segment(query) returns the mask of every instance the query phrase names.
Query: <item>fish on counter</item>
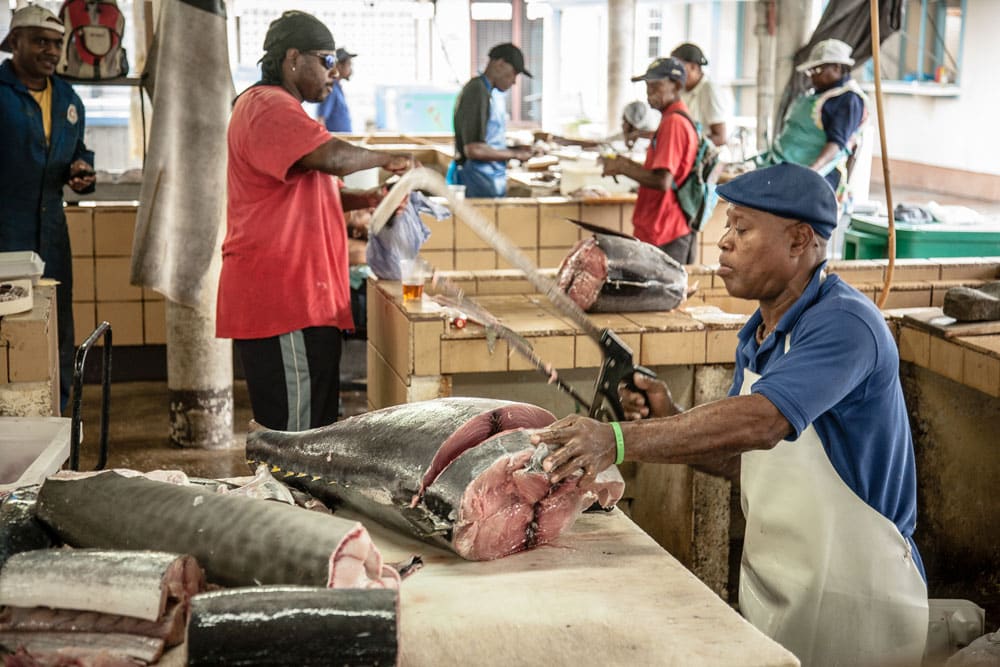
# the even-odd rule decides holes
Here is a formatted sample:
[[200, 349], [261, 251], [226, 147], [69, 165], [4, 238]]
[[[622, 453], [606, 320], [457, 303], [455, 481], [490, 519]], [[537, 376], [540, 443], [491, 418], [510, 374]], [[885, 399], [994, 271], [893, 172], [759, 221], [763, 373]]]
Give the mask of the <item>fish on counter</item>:
[[680, 305], [687, 296], [688, 278], [685, 268], [659, 248], [629, 236], [618, 234], [580, 222], [572, 221], [594, 233], [576, 244], [561, 264], [557, 276], [557, 285], [584, 311], [605, 313], [618, 312], [668, 311]]
[[525, 430], [549, 426], [555, 419], [549, 411], [527, 404], [493, 399], [456, 397], [404, 404], [358, 415], [318, 429], [293, 433], [261, 429], [247, 434], [247, 459], [252, 464], [268, 463], [277, 477], [326, 501], [345, 506], [382, 524], [448, 549], [469, 560], [493, 560], [552, 540], [598, 497], [609, 507], [619, 500], [625, 484], [613, 467], [594, 489], [580, 489], [575, 478], [553, 488], [541, 469]]
[[4, 658], [6, 664], [79, 664], [68, 661], [89, 659], [98, 664], [146, 664], [158, 660], [165, 647], [180, 644], [184, 639], [189, 599], [204, 589], [204, 574], [191, 556], [159, 552], [132, 552], [85, 549], [42, 549], [18, 554], [9, 559], [0, 573], [0, 645], [12, 654]]
[[262, 584], [288, 584], [345, 588], [397, 588], [401, 570], [408, 571], [413, 562], [395, 567], [385, 563], [365, 528], [360, 523], [267, 500], [216, 494], [203, 488], [158, 482], [140, 477], [124, 477], [111, 471], [94, 475], [60, 478], [61, 472], [45, 480], [39, 493], [37, 516], [55, 531], [62, 541], [71, 546], [131, 550], [156, 550], [193, 555], [205, 570], [208, 581], [229, 587]]
[[187, 643], [188, 665], [192, 667], [215, 667], [219, 665], [259, 665], [300, 667], [338, 665], [394, 665], [398, 663], [398, 593], [394, 590], [334, 590], [310, 587], [262, 586], [250, 588], [236, 588], [201, 594], [193, 598]]
[[56, 542], [53, 536], [35, 516], [38, 488], [38, 484], [14, 489], [5, 496], [0, 498], [0, 567], [15, 554], [36, 549], [43, 549], [55, 546]]

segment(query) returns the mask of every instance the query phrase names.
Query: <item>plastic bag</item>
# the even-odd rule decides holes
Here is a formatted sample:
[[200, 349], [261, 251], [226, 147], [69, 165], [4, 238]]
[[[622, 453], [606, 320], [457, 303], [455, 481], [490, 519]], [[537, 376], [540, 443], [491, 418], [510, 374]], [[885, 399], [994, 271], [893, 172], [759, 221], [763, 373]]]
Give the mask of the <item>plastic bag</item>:
[[369, 237], [366, 252], [367, 265], [378, 278], [388, 280], [400, 280], [401, 276], [399, 263], [400, 259], [412, 259], [416, 257], [420, 249], [429, 237], [431, 233], [420, 217], [420, 213], [429, 213], [439, 221], [451, 215], [448, 209], [431, 201], [418, 190], [410, 193], [408, 202], [402, 212], [394, 215], [378, 234]]

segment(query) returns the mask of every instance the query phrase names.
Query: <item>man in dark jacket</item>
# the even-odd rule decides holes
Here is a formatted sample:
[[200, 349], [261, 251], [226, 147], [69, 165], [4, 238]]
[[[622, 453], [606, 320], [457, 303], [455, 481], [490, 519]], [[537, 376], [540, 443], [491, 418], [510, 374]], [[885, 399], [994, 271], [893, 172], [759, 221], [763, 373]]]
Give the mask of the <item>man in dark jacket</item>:
[[63, 186], [68, 185], [76, 192], [90, 192], [94, 186], [93, 154], [84, 144], [85, 121], [83, 104], [70, 85], [53, 75], [60, 57], [65, 27], [51, 11], [36, 5], [28, 5], [13, 14], [9, 33], [0, 46], [0, 50], [12, 52], [12, 58], [0, 64], [0, 144], [5, 147], [0, 153], [0, 251], [35, 250], [45, 263], [45, 276], [59, 281], [57, 300], [61, 405], [64, 409], [69, 399], [74, 353], [74, 336], [72, 306], [72, 269], [69, 236], [63, 206]]

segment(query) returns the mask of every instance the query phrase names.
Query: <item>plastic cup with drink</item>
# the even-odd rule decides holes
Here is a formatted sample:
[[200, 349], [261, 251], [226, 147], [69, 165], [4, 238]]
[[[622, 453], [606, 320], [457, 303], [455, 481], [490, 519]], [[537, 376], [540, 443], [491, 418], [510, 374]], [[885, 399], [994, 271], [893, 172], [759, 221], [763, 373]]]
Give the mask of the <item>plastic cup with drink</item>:
[[403, 300], [406, 301], [417, 301], [422, 299], [424, 284], [429, 274], [428, 266], [423, 260], [419, 258], [409, 258], [399, 259]]

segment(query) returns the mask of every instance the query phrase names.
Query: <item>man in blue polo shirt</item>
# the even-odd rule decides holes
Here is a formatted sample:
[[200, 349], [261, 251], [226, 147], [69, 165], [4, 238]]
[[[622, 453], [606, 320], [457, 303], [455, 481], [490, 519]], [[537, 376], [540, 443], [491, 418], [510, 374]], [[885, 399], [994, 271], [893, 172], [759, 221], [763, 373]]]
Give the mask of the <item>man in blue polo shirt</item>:
[[880, 312], [869, 299], [825, 270], [826, 243], [838, 220], [834, 193], [822, 175], [799, 165], [783, 164], [751, 172], [719, 187], [720, 196], [730, 202], [726, 231], [720, 241], [719, 274], [731, 296], [757, 300], [760, 306], [739, 334], [731, 397], [682, 412], [664, 383], [636, 375], [635, 383], [646, 395], [622, 391], [629, 418], [652, 417], [617, 425], [571, 416], [533, 435], [554, 450], [543, 463], [553, 483], [583, 471], [585, 485], [600, 471], [624, 460], [695, 464], [710, 472], [740, 476], [742, 503], [747, 522], [740, 581], [740, 609], [749, 621], [797, 655], [804, 665], [920, 665], [928, 624], [927, 593], [922, 564], [912, 537], [916, 522], [916, 480], [912, 440], [898, 372], [898, 350]]

